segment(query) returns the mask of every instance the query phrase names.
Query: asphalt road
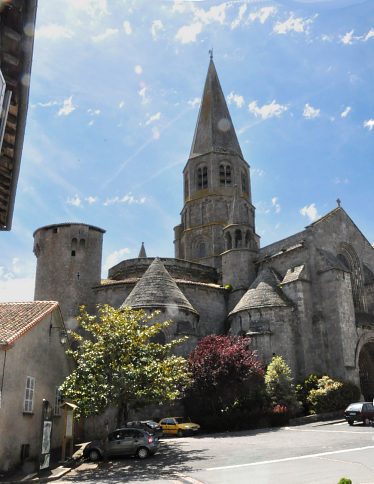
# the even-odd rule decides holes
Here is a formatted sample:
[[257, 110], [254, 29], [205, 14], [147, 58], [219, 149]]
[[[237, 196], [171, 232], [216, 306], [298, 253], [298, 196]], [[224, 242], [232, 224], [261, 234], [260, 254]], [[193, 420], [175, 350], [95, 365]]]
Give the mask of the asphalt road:
[[171, 438], [163, 440], [158, 454], [144, 461], [130, 457], [112, 460], [109, 465], [84, 463], [60, 480], [59, 484], [86, 483], [132, 483], [149, 481], [167, 483], [200, 483], [211, 484], [215, 483], [292, 484], [337, 484], [341, 477], [350, 478], [354, 484], [374, 484], [374, 428], [358, 424], [352, 427], [343, 422], [309, 424], [300, 426], [211, 435], [187, 438]]

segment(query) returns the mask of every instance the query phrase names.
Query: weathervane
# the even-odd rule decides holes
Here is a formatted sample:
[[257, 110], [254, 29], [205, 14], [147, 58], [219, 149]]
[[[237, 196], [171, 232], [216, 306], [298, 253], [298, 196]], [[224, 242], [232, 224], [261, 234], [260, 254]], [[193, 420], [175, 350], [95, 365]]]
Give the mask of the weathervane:
[[341, 207], [341, 200], [339, 198], [336, 200], [338, 207]]
[[209, 51], [210, 59], [211, 60], [213, 60], [213, 49], [212, 47]]

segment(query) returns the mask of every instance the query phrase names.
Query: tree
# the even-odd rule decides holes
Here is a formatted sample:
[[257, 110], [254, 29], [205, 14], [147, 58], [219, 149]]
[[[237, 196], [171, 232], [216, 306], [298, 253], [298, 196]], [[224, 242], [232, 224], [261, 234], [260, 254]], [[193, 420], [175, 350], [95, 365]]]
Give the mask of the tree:
[[253, 406], [261, 406], [261, 389], [263, 385], [264, 370], [256, 354], [248, 348], [249, 339], [244, 337], [211, 335], [200, 340], [195, 349], [190, 355], [188, 360], [189, 368], [192, 378], [191, 386], [187, 389], [186, 403], [189, 408], [190, 413], [194, 413], [198, 418], [203, 419], [207, 428], [208, 421], [213, 422], [211, 426], [217, 429], [225, 426], [224, 418], [227, 422], [234, 420], [230, 415], [242, 413], [244, 408], [253, 410]]
[[266, 390], [268, 395], [271, 400], [273, 407], [278, 406], [285, 406], [290, 415], [297, 414], [300, 410], [301, 406], [297, 399], [292, 376], [291, 370], [285, 361], [281, 356], [274, 356], [267, 368], [265, 379]]
[[186, 359], [171, 354], [173, 347], [186, 339], [182, 338], [163, 345], [155, 342], [157, 335], [173, 323], [171, 321], [153, 322], [156, 312], [148, 316], [144, 311], [127, 308], [122, 310], [105, 305], [98, 307], [98, 316], [89, 315], [82, 307], [77, 319], [88, 338], [83, 337], [75, 332], [70, 333], [78, 343], [77, 349], [68, 351], [75, 363], [75, 369], [66, 379], [61, 387], [64, 397], [73, 400], [77, 406], [76, 417], [101, 414], [108, 406], [118, 406], [117, 425], [122, 425], [122, 419], [127, 419], [127, 410], [130, 404], [144, 404], [154, 402], [162, 402], [178, 398], [189, 381]]

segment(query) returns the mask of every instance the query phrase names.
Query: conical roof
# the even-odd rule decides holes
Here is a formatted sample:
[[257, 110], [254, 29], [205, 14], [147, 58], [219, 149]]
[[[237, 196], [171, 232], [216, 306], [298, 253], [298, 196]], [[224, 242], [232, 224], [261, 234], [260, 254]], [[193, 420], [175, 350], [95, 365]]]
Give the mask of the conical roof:
[[207, 153], [214, 151], [236, 154], [243, 158], [243, 157], [226, 102], [218, 77], [213, 60], [211, 58], [205, 84], [199, 113], [190, 154], [190, 157]]
[[142, 277], [133, 289], [120, 308], [130, 307], [137, 309], [154, 308], [174, 308], [183, 309], [198, 314], [179, 288], [174, 280], [168, 272], [159, 258], [155, 258]]
[[146, 251], [145, 252], [144, 242], [142, 242], [141, 248], [139, 252], [138, 258], [147, 258]]
[[280, 281], [272, 269], [267, 267], [262, 270], [250, 287], [237, 304], [230, 314], [231, 315], [244, 310], [265, 307], [284, 307], [291, 306], [292, 302], [290, 301], [279, 287]]

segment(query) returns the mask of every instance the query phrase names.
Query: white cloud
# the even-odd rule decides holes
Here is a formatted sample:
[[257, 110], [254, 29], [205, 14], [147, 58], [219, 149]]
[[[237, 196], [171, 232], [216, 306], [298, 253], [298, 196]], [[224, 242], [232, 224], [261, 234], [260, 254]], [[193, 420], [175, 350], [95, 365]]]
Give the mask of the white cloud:
[[87, 113], [91, 115], [92, 116], [96, 116], [100, 115], [101, 112], [100, 109], [97, 109], [95, 110], [91, 108], [90, 107], [87, 111]]
[[344, 111], [339, 115], [343, 118], [344, 118], [348, 116], [348, 115], [351, 111], [351, 107], [349, 106], [347, 106]]
[[67, 204], [73, 206], [77, 207], [81, 207], [82, 205], [82, 201], [78, 195], [73, 196], [75, 197], [69, 198], [67, 200]]
[[61, 25], [55, 24], [51, 24], [42, 26], [35, 31], [35, 37], [39, 39], [57, 40], [62, 39], [68, 39], [73, 37], [74, 33], [69, 29]]
[[91, 38], [94, 43], [98, 43], [106, 40], [118, 34], [118, 29], [107, 28], [104, 32], [95, 36], [92, 36]]
[[149, 103], [150, 100], [148, 96], [147, 97], [147, 92], [148, 88], [145, 86], [144, 86], [138, 91], [138, 95], [140, 96], [142, 103], [142, 104], [146, 104]]
[[65, 0], [69, 7], [78, 11], [82, 11], [84, 14], [96, 19], [105, 15], [109, 15], [107, 4], [107, 0]]
[[36, 107], [36, 106], [44, 108], [51, 107], [57, 105], [61, 105], [61, 103], [57, 101], [49, 101], [45, 103], [39, 102], [33, 105], [32, 106], [32, 107]]
[[320, 40], [327, 42], [331, 42], [333, 40], [333, 36], [331, 35], [326, 34], [322, 34], [320, 38], [322, 39]]
[[209, 24], [215, 22], [222, 24], [224, 23], [226, 16], [226, 8], [228, 7], [228, 3], [223, 3], [219, 5], [213, 6], [209, 10], [199, 9], [194, 9], [195, 19], [204, 23], [205, 24]]
[[88, 122], [88, 126], [90, 126], [94, 125], [94, 121], [95, 122], [93, 119]]
[[231, 93], [227, 96], [227, 100], [230, 105], [232, 102], [239, 108], [241, 108], [244, 104], [244, 97], [241, 95], [236, 94], [233, 92], [229, 92]]
[[149, 116], [146, 122], [145, 123], [146, 126], [160, 119], [162, 113], [158, 112], [153, 115]]
[[369, 39], [374, 37], [374, 28], [372, 28], [366, 35], [364, 38], [364, 41], [370, 40]]
[[264, 24], [268, 18], [272, 15], [275, 15], [278, 9], [274, 6], [270, 6], [268, 7], [264, 7], [256, 11], [250, 13], [249, 18], [253, 23], [255, 20], [259, 20], [261, 24]]
[[[14, 302], [33, 301], [34, 295], [35, 279], [32, 277], [13, 277], [5, 279], [0, 278], [0, 302]], [[0, 266], [0, 276], [1, 274], [1, 268]]]
[[374, 127], [374, 119], [371, 119], [364, 121], [363, 125], [364, 127], [369, 129], [371, 131]]
[[252, 174], [256, 176], [261, 177], [265, 175], [265, 171], [259, 168], [252, 168], [251, 170], [251, 174]]
[[183, 44], [194, 42], [195, 42], [198, 35], [199, 34], [200, 34], [202, 30], [202, 26], [203, 26], [201, 22], [197, 22], [190, 25], [184, 26], [179, 29], [175, 37], [176, 40], [181, 42]]
[[301, 215], [305, 216], [309, 218], [310, 222], [314, 222], [316, 220], [320, 217], [317, 211], [317, 209], [314, 202], [308, 206], [305, 206], [299, 211]]
[[246, 5], [245, 3], [240, 6], [237, 18], [231, 23], [231, 29], [234, 29], [239, 26], [242, 21], [245, 11], [246, 13], [247, 7], [247, 3]]
[[280, 117], [284, 112], [288, 110], [287, 105], [283, 105], [276, 103], [274, 99], [270, 104], [266, 104], [261, 107], [257, 106], [257, 101], [252, 101], [248, 106], [249, 111], [255, 115], [256, 117], [260, 116], [262, 119], [266, 119], [274, 117]]
[[320, 113], [320, 109], [312, 107], [312, 106], [307, 103], [306, 103], [304, 107], [303, 113], [303, 117], [305, 117], [307, 119], [313, 119], [319, 117]]
[[147, 201], [146, 197], [138, 197], [138, 198], [134, 196], [130, 192], [122, 197], [117, 196], [110, 199], [108, 199], [104, 202], [104, 206], [109, 206], [115, 204], [130, 204], [128, 205], [137, 204], [143, 204]]
[[104, 270], [107, 270], [123, 260], [126, 255], [130, 254], [130, 252], [131, 252], [129, 248], [123, 248], [113, 252], [106, 257], [104, 265]]
[[138, 75], [142, 74], [143, 70], [141, 65], [136, 65], [134, 68], [134, 72]]
[[85, 198], [85, 202], [86, 200], [88, 204], [91, 205], [97, 202], [98, 201], [98, 197], [96, 196], [89, 196]]
[[132, 33], [132, 29], [131, 25], [129, 21], [124, 21], [123, 24], [123, 28], [126, 35], [131, 35]]
[[271, 200], [273, 208], [274, 206], [275, 212], [276, 213], [280, 213], [281, 209], [281, 207], [279, 203], [278, 202], [278, 198], [276, 197], [273, 197]]
[[158, 34], [165, 29], [163, 24], [162, 21], [157, 19], [152, 22], [151, 29], [150, 29], [152, 37], [155, 41], [158, 38]]
[[122, 101], [120, 101], [119, 105], [118, 103], [118, 108], [121, 109], [125, 106], [125, 103], [122, 99]]
[[343, 44], [348, 45], [352, 44], [352, 39], [354, 38], [353, 36], [354, 30], [349, 31], [351, 32], [347, 32], [343, 37], [342, 35], [341, 41]]
[[334, 180], [334, 183], [337, 184], [348, 184], [349, 182], [348, 178], [344, 178], [342, 179], [338, 177], [337, 176]]
[[71, 95], [70, 97], [66, 99], [63, 101], [63, 105], [59, 110], [57, 114], [59, 116], [67, 116], [71, 114], [76, 108], [77, 107], [73, 104], [72, 97]]
[[159, 139], [161, 134], [159, 129], [157, 127], [153, 127], [152, 130], [152, 137], [154, 140], [158, 140]]
[[296, 19], [292, 13], [291, 15], [286, 21], [282, 22], [278, 22], [273, 26], [273, 31], [278, 34], [285, 34], [291, 31], [297, 32], [298, 33], [302, 33], [307, 32], [307, 28], [309, 24], [314, 20], [310, 19], [304, 19], [300, 17], [297, 18]]
[[191, 107], [195, 108], [193, 107], [199, 106], [201, 102], [201, 98], [196, 97], [194, 98], [193, 99], [188, 101], [188, 103]]

